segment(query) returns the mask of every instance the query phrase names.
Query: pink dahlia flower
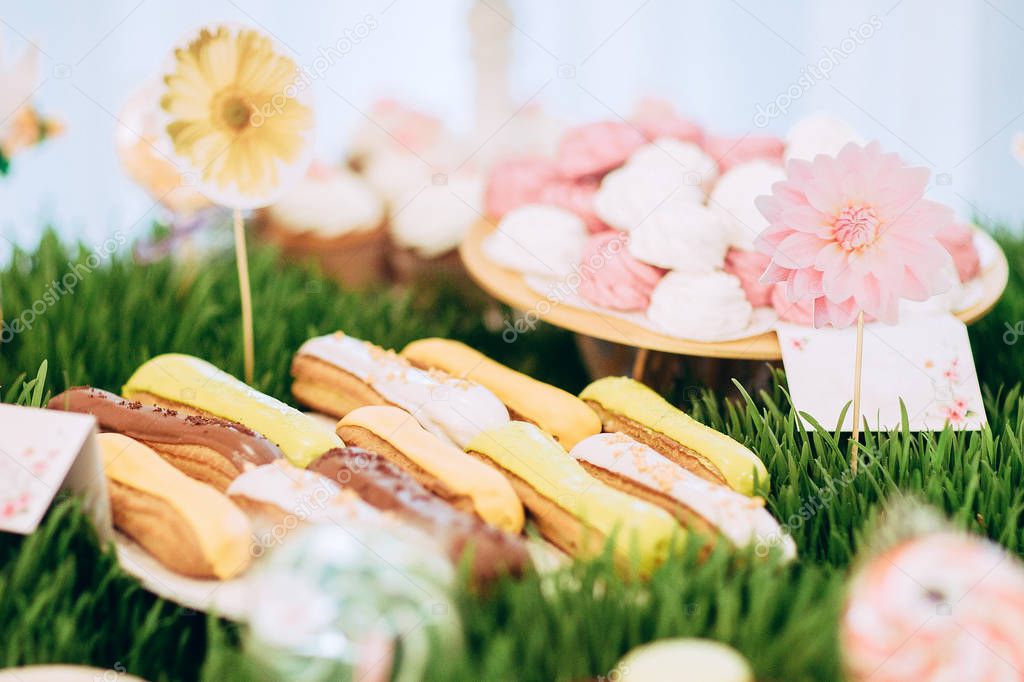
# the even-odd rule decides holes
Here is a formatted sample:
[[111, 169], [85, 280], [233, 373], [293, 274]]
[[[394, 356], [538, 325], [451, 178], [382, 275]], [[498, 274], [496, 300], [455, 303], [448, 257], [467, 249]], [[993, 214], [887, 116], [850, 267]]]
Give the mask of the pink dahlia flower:
[[897, 322], [899, 298], [922, 301], [949, 288], [947, 268], [950, 256], [934, 236], [954, 222], [952, 209], [923, 198], [929, 175], [928, 169], [908, 167], [896, 153], [884, 154], [876, 141], [866, 145], [849, 143], [834, 157], [819, 154], [813, 161], [792, 160], [787, 167], [787, 180], [774, 184], [771, 195], [757, 197], [757, 207], [770, 223], [755, 242], [758, 250], [772, 258], [762, 282], [785, 282], [787, 299], [794, 302], [813, 298], [814, 326], [850, 326], [861, 312], [892, 325]]

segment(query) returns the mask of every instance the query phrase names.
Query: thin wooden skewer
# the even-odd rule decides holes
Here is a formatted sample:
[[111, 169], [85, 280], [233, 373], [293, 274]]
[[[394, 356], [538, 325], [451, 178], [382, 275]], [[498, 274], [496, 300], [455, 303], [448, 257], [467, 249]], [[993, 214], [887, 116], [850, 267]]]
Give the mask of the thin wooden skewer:
[[649, 348], [637, 348], [632, 368], [632, 378], [637, 381], [642, 381], [649, 355]]
[[861, 408], [861, 394], [864, 328], [864, 314], [862, 310], [858, 315], [857, 322], [855, 366], [854, 373], [853, 420], [852, 432], [851, 467], [853, 474], [857, 474]]
[[241, 209], [235, 208], [233, 214], [233, 221], [237, 268], [241, 298], [244, 353], [244, 371], [246, 383], [252, 385], [254, 374], [254, 346], [251, 290], [248, 267], [246, 242], [243, 219]]

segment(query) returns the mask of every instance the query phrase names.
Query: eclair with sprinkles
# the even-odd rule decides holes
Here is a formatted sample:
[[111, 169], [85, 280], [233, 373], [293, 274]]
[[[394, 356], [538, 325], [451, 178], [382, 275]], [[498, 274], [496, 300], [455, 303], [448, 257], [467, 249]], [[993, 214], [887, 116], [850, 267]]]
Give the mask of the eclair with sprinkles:
[[622, 433], [604, 433], [587, 438], [576, 445], [570, 453], [589, 473], [615, 488], [663, 508], [691, 529], [713, 537], [719, 534], [739, 548], [758, 543], [766, 547], [778, 545], [787, 560], [796, 556], [795, 543], [766, 509], [762, 498], [745, 496], [725, 486], [714, 484], [686, 470], [651, 448]]
[[506, 405], [511, 419], [533, 423], [551, 435], [567, 450], [586, 437], [602, 432], [601, 420], [589, 406], [573, 394], [535, 379], [499, 363], [470, 347], [457, 341], [440, 338], [426, 338], [409, 343], [400, 353], [415, 366], [424, 369], [440, 369], [457, 378], [472, 381], [489, 389]]
[[226, 493], [233, 502], [246, 512], [263, 545], [275, 544], [300, 523], [333, 523], [342, 527], [355, 526], [385, 527], [389, 522], [384, 513], [360, 499], [354, 492], [342, 489], [337, 483], [313, 471], [296, 467], [283, 459], [250, 469], [233, 480]]
[[573, 556], [588, 557], [599, 554], [610, 538], [617, 566], [629, 573], [634, 565], [641, 575], [647, 575], [666, 558], [676, 537], [682, 537], [685, 533], [675, 519], [664, 509], [615, 489], [592, 476], [551, 437], [532, 424], [516, 421], [504, 427], [482, 433], [468, 445], [467, 451], [502, 469], [535, 521], [542, 535], [553, 544]]
[[750, 450], [730, 437], [696, 421], [672, 405], [650, 388], [628, 377], [606, 377], [593, 382], [581, 392], [580, 397], [599, 414], [606, 432], [621, 432], [652, 448], [677, 464], [706, 480], [727, 486], [747, 496], [755, 494], [755, 482], [766, 490], [768, 486], [768, 473], [762, 461]]
[[414, 415], [424, 428], [445, 441], [462, 448], [481, 431], [509, 423], [508, 409], [489, 389], [476, 383], [455, 378], [443, 372], [418, 369], [392, 351], [387, 351], [373, 344], [338, 333], [312, 338], [304, 343], [293, 358], [291, 372], [294, 379], [292, 391], [298, 401], [320, 412], [341, 418], [356, 408], [371, 405], [390, 405], [399, 407]]
[[391, 406], [367, 406], [351, 411], [337, 424], [336, 433], [349, 445], [375, 452], [406, 470], [422, 485], [460, 510], [476, 514], [484, 521], [516, 535], [522, 531], [524, 520], [522, 504], [506, 478], [495, 469], [454, 446], [444, 442], [423, 428], [408, 412]]
[[141, 365], [123, 386], [122, 394], [130, 400], [174, 410], [182, 413], [216, 417], [238, 423], [263, 436], [278, 447], [292, 464], [302, 467], [328, 450], [344, 445], [332, 430], [313, 418], [277, 400], [258, 391], [209, 363], [196, 357], [180, 354], [165, 354], [153, 358]]
[[521, 536], [506, 532], [484, 522], [476, 515], [460, 511], [423, 487], [408, 473], [378, 454], [354, 447], [346, 447], [328, 452], [312, 463], [309, 468], [337, 483], [341, 488], [353, 491], [363, 500], [383, 512], [387, 512], [424, 532], [442, 545], [451, 561], [458, 564], [468, 552], [472, 552], [471, 572], [476, 581], [486, 583], [504, 574], [521, 575], [531, 564], [525, 541]]
[[218, 418], [193, 415], [124, 399], [112, 393], [91, 387], [76, 387], [63, 392], [48, 401], [49, 409], [89, 414], [95, 417], [102, 432], [120, 433], [145, 444], [181, 471], [222, 491], [240, 474], [252, 468], [275, 461], [283, 456], [281, 450], [265, 438], [244, 426]]
[[107, 481], [114, 525], [129, 536], [169, 569], [189, 577], [215, 579], [229, 579], [243, 572], [250, 564], [250, 543], [251, 527], [245, 514], [221, 492], [180, 472], [147, 446], [121, 434], [105, 433], [97, 437]]

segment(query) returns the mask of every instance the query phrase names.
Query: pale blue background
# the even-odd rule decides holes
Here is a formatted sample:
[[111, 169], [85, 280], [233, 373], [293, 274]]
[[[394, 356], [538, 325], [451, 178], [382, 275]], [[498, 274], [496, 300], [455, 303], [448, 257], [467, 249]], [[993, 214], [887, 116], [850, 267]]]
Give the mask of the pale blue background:
[[[1024, 61], [1024, 4], [1001, 0], [889, 0], [885, 2], [796, 2], [632, 0], [573, 1], [509, 0], [513, 16], [513, 91], [522, 101], [534, 95], [548, 110], [572, 121], [627, 114], [638, 97], [651, 93], [665, 96], [715, 130], [737, 132], [751, 129], [756, 105], [770, 101], [794, 83], [805, 66], [820, 59], [826, 46], [838, 47], [849, 30], [876, 16], [882, 28], [837, 65], [829, 80], [816, 83], [769, 129], [782, 134], [800, 114], [820, 109], [833, 110], [885, 146], [950, 177], [951, 185], [935, 188], [934, 197], [952, 202], [965, 219], [973, 212], [1018, 224], [1024, 215], [1024, 171], [1008, 152], [1013, 131], [1024, 128], [1024, 90], [1018, 70]], [[319, 154], [328, 158], [342, 154], [349, 134], [377, 95], [394, 95], [440, 115], [462, 130], [472, 123], [473, 87], [466, 22], [469, 0], [358, 0], [342, 2], [274, 2], [270, 0], [109, 0], [75, 3], [50, 1], [6, 2], [0, 12], [0, 34], [7, 59], [33, 39], [43, 50], [44, 81], [36, 96], [42, 111], [60, 114], [70, 129], [66, 135], [15, 160], [13, 175], [0, 182], [0, 235], [23, 244], [34, 243], [43, 220], [53, 221], [64, 235], [96, 241], [118, 230], [137, 234], [152, 216], [149, 199], [123, 176], [113, 151], [114, 114], [133, 87], [164, 65], [169, 48], [201, 23], [227, 21], [262, 27], [286, 44], [300, 64], [311, 63], [319, 47], [331, 45], [369, 14], [378, 26], [316, 84]], [[574, 66], [575, 78], [558, 78], [559, 64]], [[59, 78], [67, 65], [71, 76]]]

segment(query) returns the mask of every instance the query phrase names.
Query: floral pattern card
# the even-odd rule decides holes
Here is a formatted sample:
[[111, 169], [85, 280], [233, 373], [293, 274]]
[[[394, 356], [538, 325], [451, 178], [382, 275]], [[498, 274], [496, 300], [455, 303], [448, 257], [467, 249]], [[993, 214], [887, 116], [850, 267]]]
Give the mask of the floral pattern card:
[[44, 514], [60, 491], [69, 490], [82, 494], [101, 538], [111, 537], [110, 516], [104, 472], [95, 439], [96, 420], [88, 415], [0, 404], [0, 532], [28, 534], [35, 530]]
[[[904, 307], [898, 326], [870, 323], [865, 326], [862, 384], [862, 414], [871, 428], [890, 429], [901, 425], [900, 398], [905, 403], [911, 429], [915, 431], [940, 431], [947, 423], [958, 429], [979, 430], [987, 421], [966, 326], [952, 315], [926, 305]], [[842, 411], [853, 395], [856, 326], [845, 329], [818, 329], [781, 323], [777, 329], [791, 395], [797, 410], [808, 414], [826, 429], [835, 429]], [[850, 431], [852, 424], [852, 405], [844, 418], [843, 431]], [[804, 419], [807, 430], [814, 428]]]

